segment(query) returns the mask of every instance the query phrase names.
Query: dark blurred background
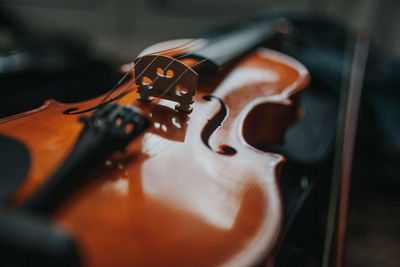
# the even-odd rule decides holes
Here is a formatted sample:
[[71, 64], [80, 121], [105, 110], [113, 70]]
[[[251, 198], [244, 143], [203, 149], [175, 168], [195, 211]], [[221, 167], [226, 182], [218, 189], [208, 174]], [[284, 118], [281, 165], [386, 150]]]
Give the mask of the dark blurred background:
[[70, 34], [77, 35], [83, 40], [92, 44], [92, 50], [119, 64], [124, 63], [131, 59], [142, 49], [156, 42], [176, 38], [191, 37], [196, 33], [212, 26], [223, 24], [231, 20], [252, 15], [263, 10], [289, 9], [296, 11], [317, 13], [329, 15], [352, 27], [364, 30], [372, 35], [374, 42], [380, 47], [400, 58], [400, 2], [396, 0], [250, 0], [138, 0], [71, 0], [67, 1], [57, 0], [3, 0], [2, 5], [17, 15], [20, 20], [32, 28], [46, 34]]
[[[374, 45], [389, 58], [400, 59], [400, 1], [394, 0], [253, 0], [181, 0], [139, 0], [135, 1], [123, 0], [116, 1], [104, 0], [9, 0], [0, 2], [1, 19], [10, 18], [36, 37], [36, 45], [45, 39], [64, 39], [68, 41], [57, 48], [68, 47], [74, 55], [66, 65], [74, 67], [76, 71], [68, 75], [74, 75], [74, 83], [68, 84], [66, 77], [57, 72], [58, 76], [48, 75], [55, 79], [42, 87], [51, 92], [50, 97], [66, 101], [75, 101], [74, 95], [81, 91], [87, 98], [107, 91], [117, 79], [117, 67], [132, 60], [141, 50], [154, 43], [170, 39], [192, 37], [206, 29], [240, 18], [253, 15], [261, 11], [286, 10], [305, 13], [326, 15], [353, 29], [358, 29], [370, 34]], [[375, 166], [373, 161], [377, 158], [385, 159], [379, 155], [370, 157], [370, 163], [367, 169], [368, 148], [364, 141], [362, 152], [356, 150], [355, 157], [362, 158], [355, 169], [351, 193], [345, 266], [400, 266], [400, 219], [399, 168], [395, 169], [398, 159], [387, 170], [384, 163]], [[13, 46], [9, 30], [1, 27], [0, 38], [0, 48], [5, 51]], [[68, 95], [51, 95], [54, 82], [61, 80], [63, 85], [71, 90]], [[2, 91], [19, 82], [20, 78], [8, 76], [7, 81], [1, 85]], [[376, 134], [364, 139], [368, 142], [379, 144], [383, 137]], [[32, 108], [43, 102], [29, 102], [30, 91], [25, 93], [27, 103], [26, 107]], [[398, 150], [393, 149], [391, 156], [399, 156]], [[78, 84], [84, 77], [88, 78], [86, 84]], [[93, 87], [92, 94], [88, 93], [88, 84]], [[12, 95], [8, 89], [5, 97]], [[371, 125], [372, 132], [376, 124]], [[10, 106], [3, 113], [10, 111]]]

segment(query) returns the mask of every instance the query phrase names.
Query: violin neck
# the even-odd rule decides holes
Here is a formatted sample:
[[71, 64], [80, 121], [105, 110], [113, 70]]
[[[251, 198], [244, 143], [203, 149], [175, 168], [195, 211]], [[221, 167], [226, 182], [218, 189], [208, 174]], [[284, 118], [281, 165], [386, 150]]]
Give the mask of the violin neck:
[[258, 46], [274, 39], [281, 31], [283, 23], [288, 24], [287, 20], [284, 22], [280, 20], [266, 20], [239, 25], [237, 27], [218, 32], [218, 34], [208, 34], [212, 36], [203, 36], [208, 41], [204, 46], [186, 55], [180, 55], [180, 57], [193, 58], [199, 60], [205, 60], [198, 69], [202, 69], [206, 68], [208, 72], [214, 73], [221, 69], [228, 63], [250, 51]]

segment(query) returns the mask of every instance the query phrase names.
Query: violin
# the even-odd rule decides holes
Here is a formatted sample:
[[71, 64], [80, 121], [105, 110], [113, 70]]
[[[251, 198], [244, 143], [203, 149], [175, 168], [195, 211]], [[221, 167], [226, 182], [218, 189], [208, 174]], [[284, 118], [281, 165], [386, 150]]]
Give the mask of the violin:
[[[0, 120], [0, 133], [23, 144], [30, 153], [30, 164], [26, 177], [9, 198], [9, 210], [16, 217], [45, 218], [49, 223], [41, 230], [43, 243], [48, 242], [57, 256], [50, 259], [66, 265], [99, 266], [207, 266], [219, 265], [245, 266], [258, 264], [271, 256], [279, 238], [282, 222], [282, 204], [278, 182], [280, 170], [285, 159], [282, 155], [257, 149], [260, 144], [283, 142], [286, 129], [301, 116], [300, 95], [309, 82], [309, 73], [301, 63], [288, 56], [262, 46], [279, 34], [282, 22], [269, 20], [252, 22], [207, 37], [166, 41], [147, 48], [131, 63], [121, 67], [124, 77], [108, 94], [86, 101], [68, 104], [49, 99], [41, 107]], [[32, 238], [33, 250], [41, 250], [42, 243]]]

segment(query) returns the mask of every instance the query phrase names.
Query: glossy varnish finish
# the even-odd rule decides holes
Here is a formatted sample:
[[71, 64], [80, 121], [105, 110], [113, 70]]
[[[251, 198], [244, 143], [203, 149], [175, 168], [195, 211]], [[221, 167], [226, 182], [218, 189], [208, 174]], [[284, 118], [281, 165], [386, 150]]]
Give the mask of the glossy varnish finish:
[[[149, 115], [153, 123], [150, 129], [130, 144], [124, 153], [117, 153], [91, 173], [94, 180], [70, 198], [57, 212], [54, 217], [56, 223], [67, 230], [77, 239], [84, 266], [179, 266], [248, 265], [256, 263], [271, 252], [279, 235], [282, 216], [282, 207], [277, 182], [280, 166], [284, 159], [281, 155], [262, 152], [249, 145], [263, 142], [281, 141], [284, 130], [296, 117], [297, 109], [290, 99], [308, 83], [308, 74], [302, 65], [292, 59], [270, 50], [258, 50], [247, 57], [238, 64], [224, 77], [215, 81], [200, 80], [191, 115], [178, 113], [164, 101], [153, 107]], [[82, 127], [78, 120], [79, 115], [63, 115], [63, 111], [68, 108], [85, 109], [97, 104], [102, 98], [74, 104], [62, 104], [52, 100], [36, 111], [0, 121], [0, 132], [21, 140], [29, 149], [32, 157], [32, 165], [25, 183], [15, 195], [13, 201], [19, 203], [36, 189], [62, 162], [67, 155]], [[210, 134], [208, 148], [201, 138], [201, 133], [207, 123], [221, 108], [220, 99], [227, 109], [227, 115], [220, 127]], [[133, 89], [118, 102], [147, 108], [135, 101], [137, 95]], [[217, 152], [223, 146], [234, 148], [236, 153], [225, 155]], [[205, 95], [213, 95], [210, 101], [203, 99]], [[115, 94], [124, 90], [128, 83], [124, 84]], [[277, 110], [287, 110], [281, 114]]]

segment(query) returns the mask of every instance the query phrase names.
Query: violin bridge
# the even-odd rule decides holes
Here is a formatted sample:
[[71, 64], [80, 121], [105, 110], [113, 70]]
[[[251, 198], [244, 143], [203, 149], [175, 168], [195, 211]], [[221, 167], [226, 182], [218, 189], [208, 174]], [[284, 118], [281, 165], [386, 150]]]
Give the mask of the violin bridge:
[[136, 83], [138, 87], [139, 100], [146, 102], [153, 101], [154, 97], [173, 101], [178, 103], [175, 107], [175, 109], [188, 113], [192, 111], [191, 105], [193, 102], [193, 98], [197, 86], [198, 76], [195, 71], [183, 63], [173, 58], [160, 55], [146, 55], [135, 60], [135, 71]]

